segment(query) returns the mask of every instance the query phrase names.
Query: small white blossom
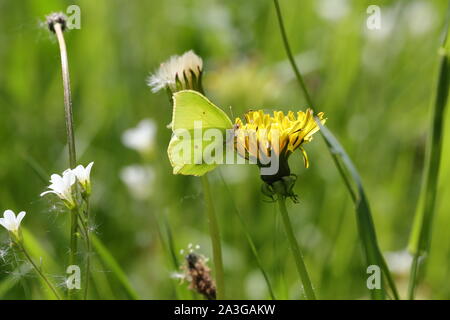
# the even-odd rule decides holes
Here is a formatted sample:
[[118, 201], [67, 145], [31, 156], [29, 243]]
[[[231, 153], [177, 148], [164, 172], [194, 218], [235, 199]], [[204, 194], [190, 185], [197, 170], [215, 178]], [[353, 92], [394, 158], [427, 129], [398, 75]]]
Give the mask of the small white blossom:
[[435, 27], [438, 20], [435, 6], [431, 2], [425, 1], [410, 1], [408, 5], [405, 10], [407, 19], [407, 26], [411, 34], [415, 36], [420, 36], [425, 34], [431, 31]]
[[76, 175], [69, 169], [65, 171], [62, 176], [55, 174], [51, 175], [50, 183], [52, 183], [47, 187], [51, 190], [41, 193], [41, 197], [47, 194], [51, 193], [56, 195], [62, 200], [63, 200], [70, 210], [76, 206], [72, 191], [72, 185], [76, 182]]
[[387, 263], [389, 267], [390, 270], [395, 273], [400, 274], [405, 274], [409, 272], [413, 258], [411, 254], [407, 251], [405, 250], [401, 250], [403, 251], [388, 252], [385, 254]]
[[132, 196], [133, 196], [137, 199], [142, 200], [147, 199], [151, 194], [153, 190], [153, 186], [156, 175], [152, 166], [131, 165], [123, 168], [120, 173], [120, 177], [122, 181], [126, 184]]
[[[195, 54], [192, 50], [191, 50], [180, 56], [175, 55], [169, 58], [166, 62], [162, 63], [157, 71], [148, 78], [147, 83], [152, 89], [153, 93], [168, 87], [174, 92], [177, 90], [176, 83], [178, 78], [182, 86], [182, 89], [194, 89], [193, 80], [198, 80], [201, 74], [203, 66], [203, 62], [201, 58]], [[195, 78], [197, 79], [193, 79], [192, 74]]]
[[26, 214], [26, 212], [22, 211], [16, 217], [15, 213], [11, 210], [8, 210], [4, 211], [4, 217], [0, 219], [0, 225], [1, 225], [11, 232], [16, 233], [18, 232], [20, 225], [20, 224], [22, 220]]
[[126, 130], [122, 135], [122, 141], [125, 146], [131, 149], [137, 150], [139, 152], [146, 153], [152, 150], [154, 145], [157, 128], [156, 124], [153, 120], [149, 119], [142, 119], [136, 127]]
[[[95, 162], [91, 162], [85, 167], [81, 165], [79, 165], [74, 169], [71, 170], [73, 174], [84, 189], [85, 192], [89, 195], [91, 191], [90, 174], [90, 172], [94, 163]], [[71, 169], [69, 169], [65, 171], [69, 171]]]
[[324, 19], [332, 22], [340, 20], [348, 14], [350, 10], [350, 5], [347, 0], [321, 0], [316, 3], [317, 7], [316, 8], [317, 13]]

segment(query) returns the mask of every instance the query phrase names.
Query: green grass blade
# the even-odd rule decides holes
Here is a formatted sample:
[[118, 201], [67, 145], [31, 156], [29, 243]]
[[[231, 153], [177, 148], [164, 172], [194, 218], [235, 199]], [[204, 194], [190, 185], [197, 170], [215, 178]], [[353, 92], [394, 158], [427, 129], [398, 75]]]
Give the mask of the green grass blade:
[[[364, 191], [360, 176], [349, 156], [330, 130], [323, 126], [318, 122], [321, 128], [320, 132], [326, 143], [335, 164], [355, 204], [356, 215], [359, 233], [362, 245], [364, 250], [366, 261], [368, 265], [376, 265], [380, 267], [391, 289], [395, 299], [399, 298], [397, 290], [388, 268], [380, 251], [376, 237], [373, 221], [368, 201]], [[310, 108], [314, 110], [314, 104], [293, 56], [286, 33], [280, 6], [278, 0], [274, 0], [277, 17], [282, 38], [286, 53], [302, 92]], [[372, 297], [375, 299], [385, 299], [385, 291], [383, 287], [381, 290], [371, 290]], [[355, 193], [352, 183], [357, 186]], [[351, 175], [351, 180], [347, 173], [347, 172]]]
[[[409, 299], [414, 299], [416, 287], [420, 280], [420, 270], [424, 268], [425, 259], [429, 252], [430, 248], [433, 221], [435, 209], [438, 183], [444, 130], [444, 121], [446, 109], [448, 102], [450, 79], [448, 32], [448, 22], [447, 24], [444, 39], [441, 47], [438, 52], [440, 57], [439, 67], [436, 91], [433, 101], [431, 113], [431, 130], [427, 147], [427, 152], [424, 175], [419, 203], [415, 218], [409, 245], [409, 250], [414, 256], [410, 274], [409, 295]], [[450, 6], [449, 8], [449, 18], [450, 16]]]
[[[355, 205], [356, 216], [359, 234], [365, 255], [367, 265], [376, 265], [380, 267], [394, 296], [395, 300], [399, 298], [396, 287], [386, 263], [379, 248], [374, 225], [370, 208], [362, 183], [359, 173], [351, 160], [341, 145], [328, 128], [322, 125], [320, 121], [316, 121], [321, 128], [322, 134], [335, 163], [351, 195]], [[385, 293], [377, 290], [372, 290], [371, 293], [374, 299], [384, 298]], [[352, 181], [356, 186], [356, 192], [353, 190]], [[350, 178], [346, 172], [349, 172]]]
[[131, 299], [138, 300], [139, 296], [130, 283], [126, 275], [120, 266], [112, 255], [109, 251], [95, 235], [92, 235], [91, 238], [92, 243], [99, 257], [106, 267], [108, 267], [114, 275], [124, 288], [128, 295]]

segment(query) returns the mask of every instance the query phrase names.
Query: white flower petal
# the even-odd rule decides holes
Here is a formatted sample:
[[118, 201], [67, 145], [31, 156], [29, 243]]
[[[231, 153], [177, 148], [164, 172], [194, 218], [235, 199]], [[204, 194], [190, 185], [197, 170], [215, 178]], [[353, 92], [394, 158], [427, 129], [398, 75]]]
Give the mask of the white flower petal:
[[8, 230], [9, 230], [9, 226], [7, 222], [6, 222], [4, 218], [0, 218], [0, 225], [1, 225]]
[[16, 217], [13, 211], [11, 210], [6, 210], [4, 213], [4, 217], [5, 221], [7, 221], [9, 223], [14, 222], [16, 218]]
[[16, 220], [18, 225], [19, 227], [21, 223], [21, 221], [22, 221], [26, 214], [26, 212], [25, 211], [21, 211], [18, 215]]

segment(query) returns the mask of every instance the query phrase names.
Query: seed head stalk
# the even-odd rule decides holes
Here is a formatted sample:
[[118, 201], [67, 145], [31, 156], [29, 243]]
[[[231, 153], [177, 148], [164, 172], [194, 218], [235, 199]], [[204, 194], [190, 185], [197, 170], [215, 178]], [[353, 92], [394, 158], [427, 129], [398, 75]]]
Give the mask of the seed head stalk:
[[[71, 93], [69, 68], [67, 55], [67, 51], [63, 32], [65, 28], [65, 17], [61, 14], [56, 14], [49, 15], [48, 20], [49, 29], [55, 33], [58, 41], [60, 51], [62, 74], [64, 93], [65, 118], [67, 139], [69, 155], [69, 162], [70, 168], [75, 168], [76, 164], [76, 155], [74, 131]], [[76, 264], [77, 254], [78, 214], [77, 210], [75, 208], [71, 213], [70, 244], [70, 252], [69, 261], [70, 265]], [[72, 298], [72, 290], [69, 289], [69, 298]]]
[[65, 117], [67, 138], [69, 154], [69, 163], [71, 168], [74, 168], [76, 165], [76, 156], [75, 141], [73, 125], [73, 119], [72, 104], [70, 82], [70, 78], [69, 69], [66, 46], [63, 34], [62, 25], [59, 23], [55, 23], [54, 26], [55, 33], [57, 37], [59, 45], [61, 58], [62, 74], [64, 93]]

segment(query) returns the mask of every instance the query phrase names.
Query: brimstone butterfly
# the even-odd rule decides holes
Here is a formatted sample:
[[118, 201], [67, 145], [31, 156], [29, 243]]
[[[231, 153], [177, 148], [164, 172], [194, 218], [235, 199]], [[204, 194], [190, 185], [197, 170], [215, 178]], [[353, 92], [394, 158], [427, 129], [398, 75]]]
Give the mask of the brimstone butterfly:
[[[173, 112], [172, 125], [173, 135], [168, 147], [168, 153], [169, 159], [173, 168], [173, 173], [178, 174], [200, 176], [214, 169], [219, 164], [215, 163], [206, 164], [203, 158], [206, 148], [210, 149], [225, 143], [225, 134], [227, 129], [231, 129], [233, 125], [226, 113], [212, 103], [204, 96], [198, 92], [190, 90], [184, 90], [178, 92], [173, 95]], [[207, 129], [219, 129], [222, 135], [220, 139], [211, 139], [213, 142], [204, 141], [203, 134]], [[198, 125], [201, 121], [201, 130], [198, 130]]]

